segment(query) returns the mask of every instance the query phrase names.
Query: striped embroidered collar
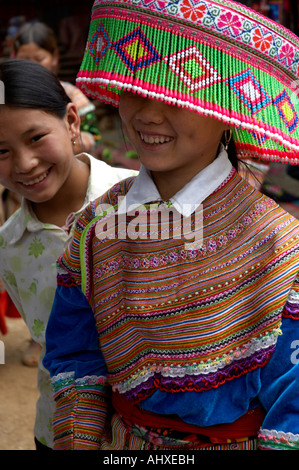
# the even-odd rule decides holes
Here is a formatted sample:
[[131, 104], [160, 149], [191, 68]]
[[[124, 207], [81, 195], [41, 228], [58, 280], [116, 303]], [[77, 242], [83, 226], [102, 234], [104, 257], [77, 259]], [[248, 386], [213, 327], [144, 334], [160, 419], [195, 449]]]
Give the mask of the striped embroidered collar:
[[[171, 203], [179, 213], [188, 218], [205, 199], [217, 189], [229, 175], [232, 169], [232, 165], [223, 146], [217, 158], [209, 165], [201, 171], [186, 185], [170, 199]], [[155, 201], [163, 201], [149, 171], [142, 165], [140, 171], [133, 184], [119, 206], [118, 213], [122, 214], [137, 208], [141, 205]]]

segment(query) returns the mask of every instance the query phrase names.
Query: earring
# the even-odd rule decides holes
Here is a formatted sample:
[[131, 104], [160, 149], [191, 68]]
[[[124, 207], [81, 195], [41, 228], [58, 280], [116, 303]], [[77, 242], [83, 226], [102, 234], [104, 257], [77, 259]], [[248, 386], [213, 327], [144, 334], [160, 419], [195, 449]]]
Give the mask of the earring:
[[76, 144], [76, 139], [73, 137], [72, 143], [74, 147]]
[[232, 131], [233, 130], [229, 129], [224, 132], [224, 147], [227, 152], [228, 148], [230, 142], [232, 138]]

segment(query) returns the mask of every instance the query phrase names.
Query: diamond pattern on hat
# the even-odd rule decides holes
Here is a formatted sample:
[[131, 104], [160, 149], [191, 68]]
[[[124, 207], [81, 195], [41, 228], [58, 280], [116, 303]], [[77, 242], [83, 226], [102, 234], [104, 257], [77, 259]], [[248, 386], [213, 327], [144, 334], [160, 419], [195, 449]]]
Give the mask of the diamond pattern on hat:
[[92, 38], [89, 44], [89, 49], [91, 54], [94, 58], [96, 63], [98, 63], [103, 57], [104, 56], [111, 45], [111, 41], [110, 40], [107, 32], [101, 23], [92, 37]]
[[200, 89], [210, 86], [215, 83], [221, 81], [221, 77], [217, 71], [199, 51], [195, 46], [191, 46], [186, 49], [167, 57], [163, 58], [164, 61], [169, 67], [185, 84], [189, 88], [191, 92], [195, 92]]
[[269, 105], [273, 101], [269, 95], [258, 80], [254, 75], [250, 69], [244, 71], [227, 79], [225, 83], [230, 86], [230, 87], [237, 96], [245, 105], [245, 106], [251, 110], [252, 114], [256, 114], [263, 108]]
[[277, 107], [279, 114], [291, 134], [295, 130], [298, 125], [298, 116], [293, 105], [290, 97], [285, 90], [277, 96], [273, 101], [274, 105]]
[[150, 42], [140, 27], [136, 29], [112, 44], [112, 46], [117, 54], [121, 59], [128, 69], [132, 72], [147, 67], [152, 64], [160, 60], [161, 56], [155, 48]]

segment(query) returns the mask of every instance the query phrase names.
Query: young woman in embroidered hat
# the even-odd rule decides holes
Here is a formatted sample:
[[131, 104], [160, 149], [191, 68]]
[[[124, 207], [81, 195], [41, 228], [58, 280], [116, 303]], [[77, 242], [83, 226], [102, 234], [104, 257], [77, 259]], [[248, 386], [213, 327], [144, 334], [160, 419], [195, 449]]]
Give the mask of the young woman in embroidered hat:
[[[130, 170], [113, 168], [85, 153], [74, 156], [74, 143], [80, 134], [80, 120], [76, 108], [53, 73], [40, 65], [29, 61], [14, 59], [0, 64], [0, 77], [5, 89], [5, 103], [0, 103], [0, 182], [4, 186], [22, 197], [21, 207], [0, 227], [0, 275], [6, 289], [29, 328], [32, 338], [42, 347], [41, 360], [45, 351], [45, 331], [54, 296], [56, 284], [56, 259], [64, 250], [71, 237], [74, 224], [88, 202], [102, 194], [118, 181], [132, 174]], [[49, 375], [40, 362], [38, 368], [38, 385], [40, 396], [37, 405], [37, 411], [34, 431], [38, 449], [51, 449], [53, 445], [52, 418], [54, 407]]]
[[[56, 449], [161, 450], [299, 449], [297, 343], [299, 294], [297, 281], [299, 240], [297, 221], [240, 177], [235, 157], [281, 160], [297, 163], [299, 152], [298, 114], [291, 99], [290, 78], [296, 79], [299, 59], [295, 52], [299, 41], [292, 33], [236, 2], [219, 0], [196, 2], [180, 0], [170, 4], [152, 1], [149, 8], [143, 2], [97, 0], [94, 5], [87, 48], [77, 82], [86, 94], [117, 106], [126, 133], [139, 155], [142, 168], [138, 176], [121, 182], [87, 207], [77, 223], [72, 242], [58, 261], [57, 290], [46, 334], [47, 349], [44, 364], [51, 374], [56, 404], [54, 431]], [[262, 35], [268, 40], [262, 49], [257, 38]], [[188, 229], [178, 237], [177, 226]], [[188, 243], [190, 233], [194, 234], [194, 242]]]

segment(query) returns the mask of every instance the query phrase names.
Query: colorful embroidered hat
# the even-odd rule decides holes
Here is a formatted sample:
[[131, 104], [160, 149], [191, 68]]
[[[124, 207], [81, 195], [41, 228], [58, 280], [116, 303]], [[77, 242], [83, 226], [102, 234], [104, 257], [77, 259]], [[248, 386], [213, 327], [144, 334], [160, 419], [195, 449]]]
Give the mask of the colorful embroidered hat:
[[196, 112], [219, 119], [232, 125], [239, 156], [248, 158], [255, 157], [265, 160], [299, 163], [299, 92], [299, 39], [287, 29], [237, 2], [229, 0], [96, 0], [93, 7], [89, 36], [84, 58], [77, 79], [77, 86], [87, 95], [118, 107], [121, 90], [127, 90], [174, 105], [186, 107]]

